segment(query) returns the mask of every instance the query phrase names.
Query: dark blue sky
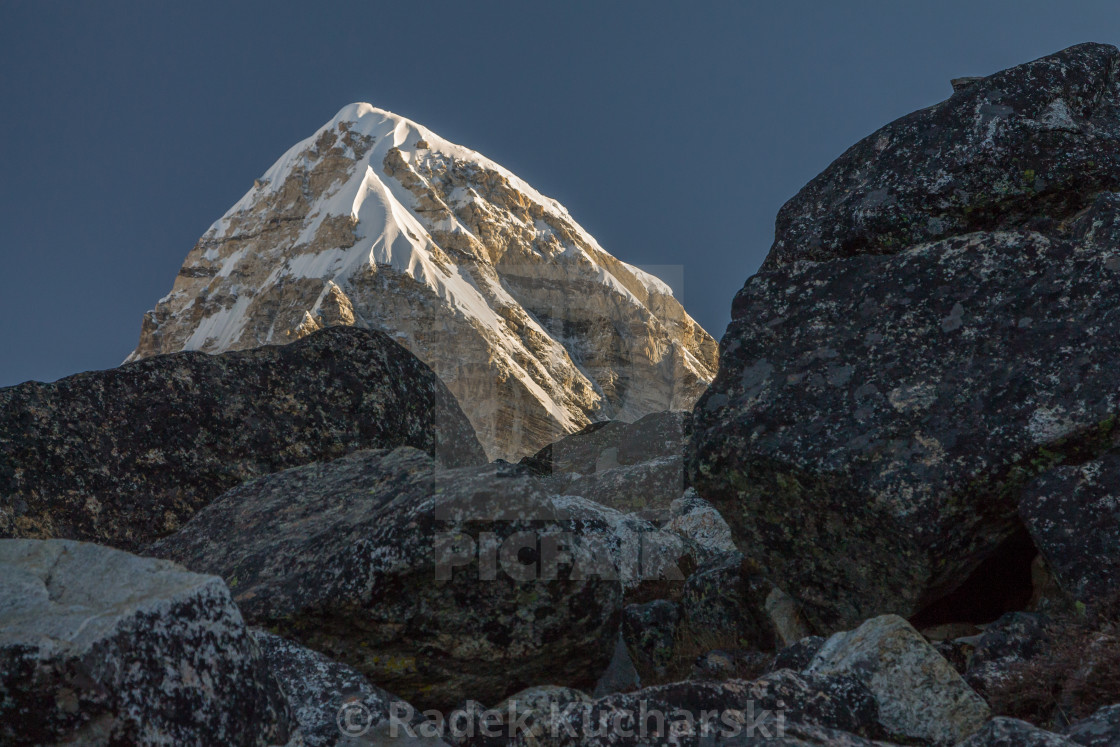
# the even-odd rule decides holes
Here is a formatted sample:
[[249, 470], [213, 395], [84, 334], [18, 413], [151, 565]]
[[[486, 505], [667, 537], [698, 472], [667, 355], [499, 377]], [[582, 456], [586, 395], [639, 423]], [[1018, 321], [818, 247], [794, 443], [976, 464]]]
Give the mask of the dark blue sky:
[[273, 161], [351, 101], [364, 101], [400, 113], [496, 160], [563, 204], [614, 255], [638, 265], [683, 265], [685, 306], [714, 336], [723, 334], [733, 294], [765, 257], [778, 207], [853, 142], [900, 115], [947, 97], [950, 77], [990, 73], [1082, 41], [1120, 42], [1120, 9], [1111, 2], [682, 2], [444, 2], [436, 3], [62, 2], [2, 0], [0, 9], [0, 386], [117, 365], [137, 342], [142, 314], [170, 289], [176, 270], [201, 233], [240, 197]]

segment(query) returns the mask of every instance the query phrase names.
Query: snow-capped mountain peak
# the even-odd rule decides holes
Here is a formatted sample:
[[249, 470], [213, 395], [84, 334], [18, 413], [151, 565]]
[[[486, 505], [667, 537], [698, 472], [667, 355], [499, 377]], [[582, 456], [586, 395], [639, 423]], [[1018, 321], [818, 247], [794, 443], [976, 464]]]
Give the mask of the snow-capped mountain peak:
[[384, 330], [429, 364], [456, 395], [491, 457], [517, 458], [596, 419], [634, 419], [655, 410], [688, 408], [715, 375], [716, 343], [686, 314], [664, 281], [612, 257], [561, 206], [482, 154], [450, 142], [413, 121], [363, 103], [349, 104], [313, 135], [291, 147], [201, 239], [188, 256], [171, 290], [145, 318], [140, 342], [130, 359], [179, 350], [223, 351], [293, 341], [326, 325], [353, 324]]

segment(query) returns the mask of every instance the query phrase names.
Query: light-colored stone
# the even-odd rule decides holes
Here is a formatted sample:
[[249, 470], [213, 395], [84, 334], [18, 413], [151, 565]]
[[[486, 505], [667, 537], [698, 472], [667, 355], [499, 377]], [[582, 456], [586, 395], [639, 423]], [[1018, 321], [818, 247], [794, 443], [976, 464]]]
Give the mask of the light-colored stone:
[[61, 540], [0, 540], [0, 744], [224, 744], [257, 745], [280, 744], [297, 736], [285, 700], [220, 578], [187, 572], [177, 565], [87, 543]]
[[866, 684], [878, 702], [880, 723], [893, 735], [942, 745], [952, 745], [979, 729], [990, 716], [989, 708], [952, 667], [909, 623], [896, 615], [884, 615], [867, 621], [854, 631], [836, 633], [826, 641], [805, 671], [815, 673], [852, 675]]

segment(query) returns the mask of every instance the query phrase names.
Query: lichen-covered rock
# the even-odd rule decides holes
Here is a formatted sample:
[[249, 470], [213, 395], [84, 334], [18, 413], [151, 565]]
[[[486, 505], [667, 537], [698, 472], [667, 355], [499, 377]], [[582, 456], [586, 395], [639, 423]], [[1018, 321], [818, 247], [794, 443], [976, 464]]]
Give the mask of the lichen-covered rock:
[[221, 579], [188, 572], [173, 564], [79, 541], [0, 540], [0, 742], [9, 745], [74, 744], [200, 745], [281, 745], [297, 734], [284, 698]]
[[641, 604], [630, 604], [623, 610], [621, 631], [634, 663], [648, 680], [656, 676], [664, 676], [673, 657], [681, 618], [680, 608], [676, 603], [663, 599]]
[[1083, 462], [1110, 448], [1120, 400], [1120, 296], [1115, 289], [1120, 277], [1120, 195], [1106, 194], [1054, 236], [1018, 231], [975, 233], [916, 246], [897, 254], [789, 264], [754, 276], [740, 293], [723, 343], [720, 375], [697, 405], [689, 464], [692, 485], [723, 514], [742, 549], [763, 566], [776, 585], [794, 594], [818, 632], [832, 631], [887, 611], [910, 617], [949, 593], [1019, 529], [1018, 504], [1023, 485], [1057, 464]]
[[811, 673], [853, 676], [868, 687], [878, 704], [878, 721], [892, 735], [939, 745], [952, 745], [979, 729], [990, 715], [989, 707], [965, 682], [946, 660], [906, 621], [896, 616], [888, 615], [869, 620], [854, 631], [837, 633], [826, 641], [805, 671]]
[[183, 353], [156, 357], [110, 370], [75, 375], [50, 384], [31, 382], [0, 390], [0, 536], [83, 539], [132, 550], [174, 530], [210, 500], [247, 479], [313, 461], [335, 458], [358, 449], [408, 445], [427, 451], [452, 466], [486, 461], [468, 422], [445, 387], [423, 363], [384, 334], [339, 327], [326, 330], [286, 347], [270, 347], [218, 355]]
[[1120, 52], [1110, 45], [1082, 44], [971, 82], [944, 101], [896, 120], [853, 146], [783, 206], [778, 216], [773, 247], [763, 266], [769, 270], [801, 260], [820, 261], [857, 255], [893, 253], [916, 244], [964, 233], [1038, 227], [1046, 231], [1086, 206], [1102, 191], [1120, 191], [1120, 95], [1116, 83]]
[[673, 744], [683, 747], [718, 744], [738, 745], [865, 744], [862, 737], [879, 735], [875, 702], [866, 688], [853, 678], [801, 675], [783, 670], [752, 681], [731, 680], [726, 682], [689, 681], [651, 687], [632, 693], [612, 695], [559, 712], [545, 722], [541, 747], [637, 747], [641, 745]]
[[729, 526], [716, 509], [707, 501], [699, 497], [693, 488], [689, 488], [684, 494], [670, 505], [670, 518], [663, 528], [690, 540], [705, 551], [709, 559], [738, 552]]
[[473, 718], [466, 731], [465, 738], [454, 739], [455, 747], [537, 747], [547, 740], [548, 736], [546, 731], [548, 720], [553, 712], [562, 712], [569, 708], [590, 702], [591, 698], [579, 690], [554, 686], [539, 686], [524, 690], [511, 696], [491, 709], [472, 708], [468, 711]]
[[1085, 747], [1114, 747], [1120, 743], [1120, 703], [1102, 708], [1091, 715], [1074, 723], [1065, 729], [1064, 733], [1072, 742]]
[[802, 671], [809, 667], [816, 655], [827, 640], [819, 636], [807, 636], [779, 650], [774, 659], [772, 666], [772, 670], [789, 669], [795, 671]]
[[774, 650], [781, 640], [766, 610], [766, 601], [775, 588], [750, 565], [741, 554], [735, 553], [715, 560], [697, 569], [686, 581], [680, 604], [684, 624], [694, 632], [713, 636], [735, 646], [763, 650]]
[[1003, 680], [1009, 669], [1025, 662], [1046, 651], [1051, 638], [1047, 628], [1050, 619], [1041, 614], [1026, 612], [1014, 612], [1006, 614], [990, 625], [975, 639], [964, 676], [966, 682], [981, 695], [985, 695]]
[[423, 708], [452, 706], [468, 697], [492, 703], [517, 690], [544, 682], [575, 687], [591, 685], [607, 665], [620, 618], [621, 583], [605, 576], [616, 570], [603, 542], [613, 531], [593, 517], [564, 518], [550, 496], [521, 468], [499, 464], [436, 472], [430, 456], [403, 446], [393, 451], [365, 451], [271, 475], [235, 488], [195, 516], [180, 532], [151, 546], [150, 552], [226, 578], [246, 619], [357, 668], [374, 683]]
[[260, 630], [253, 630], [253, 635], [270, 670], [282, 689], [306, 747], [325, 747], [408, 743], [407, 734], [390, 721], [391, 716], [417, 730], [426, 721], [416, 709], [401, 699], [373, 685], [357, 670], [283, 638]]
[[1041, 476], [1026, 489], [1019, 505], [1019, 513], [1031, 536], [1062, 589], [1075, 599], [1089, 604], [1120, 589], [1120, 454], [1113, 452], [1085, 464], [1057, 468]]
[[959, 743], [959, 747], [1074, 747], [1075, 743], [1063, 736], [1039, 728], [1027, 722], [1012, 718], [998, 717], [991, 720], [969, 738]]
[[520, 461], [544, 482], [551, 491], [581, 495], [618, 510], [638, 513], [648, 519], [660, 522], [669, 521], [672, 504], [685, 492], [683, 459], [689, 412], [668, 411], [649, 414], [632, 424], [617, 422], [595, 423], [544, 448]]
[[694, 660], [689, 676], [690, 680], [724, 681], [732, 679], [751, 680], [778, 670], [771, 666], [774, 657], [766, 652], [743, 649], [717, 649], [703, 653]]
[[621, 465], [632, 465], [656, 459], [678, 457], [683, 455], [690, 414], [686, 411], [663, 411], [649, 414], [632, 423], [609, 421], [590, 424], [580, 431], [564, 437], [521, 460], [535, 475], [586, 475]]
[[611, 565], [626, 594], [626, 601], [636, 603], [663, 598], [676, 598], [680, 594], [687, 576], [697, 565], [697, 558], [703, 556], [702, 550], [676, 533], [665, 531], [636, 514], [622, 512], [581, 496], [563, 495], [552, 498], [558, 518], [580, 522], [597, 549], [604, 551], [604, 560], [609, 557]]

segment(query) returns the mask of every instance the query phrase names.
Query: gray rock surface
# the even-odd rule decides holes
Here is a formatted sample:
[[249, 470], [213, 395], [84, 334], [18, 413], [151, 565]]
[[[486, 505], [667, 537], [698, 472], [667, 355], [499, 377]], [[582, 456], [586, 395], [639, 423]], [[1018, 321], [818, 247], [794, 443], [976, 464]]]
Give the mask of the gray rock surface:
[[1048, 649], [1051, 639], [1047, 626], [1050, 621], [1045, 615], [1027, 612], [1015, 612], [1006, 614], [986, 628], [983, 633], [973, 639], [973, 647], [964, 675], [965, 681], [981, 695], [985, 695], [1005, 678], [1011, 668], [1030, 660]]
[[391, 716], [417, 730], [426, 721], [415, 708], [401, 699], [373, 685], [357, 670], [283, 638], [255, 629], [252, 634], [270, 671], [281, 687], [306, 747], [334, 747], [339, 746], [427, 744], [433, 747], [444, 744], [437, 740], [410, 740], [408, 733], [392, 724]]
[[684, 624], [696, 635], [706, 635], [718, 640], [725, 646], [773, 651], [781, 641], [773, 621], [767, 612], [766, 601], [775, 588], [737, 552], [714, 560], [698, 568], [686, 581], [680, 604]]
[[1096, 460], [1076, 466], [1060, 467], [1045, 474], [1028, 486], [1019, 505], [1020, 516], [1062, 589], [1076, 600], [1088, 603], [1120, 590], [1120, 454], [1112, 452]]
[[635, 665], [648, 673], [647, 678], [664, 677], [677, 644], [677, 635], [681, 620], [681, 609], [676, 603], [661, 599], [642, 604], [631, 604], [624, 609], [622, 619], [622, 634]]
[[545, 721], [540, 746], [621, 747], [668, 744], [690, 747], [718, 744], [736, 745], [867, 744], [864, 736], [878, 734], [875, 702], [865, 687], [852, 678], [797, 674], [786, 670], [751, 681], [734, 680], [718, 682], [691, 681], [655, 686], [631, 693], [611, 695], [563, 712]]
[[1120, 191], [1120, 142], [1117, 137], [1118, 112], [1117, 65], [1120, 54], [1114, 46], [1088, 43], [972, 81], [945, 101], [898, 119], [858, 142], [784, 205], [777, 218], [775, 243], [763, 267], [770, 269], [802, 260], [819, 261], [865, 254], [889, 254], [920, 243], [971, 232], [1053, 226], [1090, 204], [1100, 191]]
[[306, 463], [339, 457], [354, 450], [408, 445], [433, 453], [449, 465], [485, 463], [485, 457], [468, 421], [446, 388], [422, 362], [382, 333], [335, 327], [290, 345], [216, 355], [187, 353], [159, 356], [111, 370], [78, 374], [50, 384], [31, 382], [0, 390], [0, 536], [82, 539], [134, 550], [176, 529], [207, 502], [247, 479]]
[[1041, 729], [1021, 720], [1004, 717], [997, 717], [985, 724], [983, 728], [959, 744], [959, 747], [1072, 747], [1075, 743], [1063, 736]]
[[1120, 704], [1103, 707], [1091, 715], [1074, 723], [1065, 729], [1064, 734], [1074, 743], [1088, 747], [1114, 747], [1120, 743]]
[[683, 460], [689, 413], [681, 411], [651, 413], [632, 424], [615, 421], [593, 424], [544, 448], [520, 461], [556, 492], [582, 495], [610, 507], [629, 512], [644, 512], [648, 519], [665, 520], [672, 503], [680, 498], [685, 489]]
[[694, 409], [688, 465], [689, 481], [727, 520], [741, 549], [762, 564], [775, 584], [795, 596], [818, 633], [836, 631], [887, 611], [910, 617], [950, 593], [1019, 529], [1018, 505], [1023, 486], [1056, 465], [1083, 463], [1112, 448], [1120, 388], [1115, 361], [1120, 359], [1120, 194], [1120, 172], [1115, 47], [1083, 45], [976, 82], [944, 102], [894, 122], [851, 149], [782, 209], [774, 247], [762, 271], [748, 281], [735, 299], [716, 380]]
[[206, 745], [280, 745], [297, 734], [286, 701], [220, 578], [187, 572], [177, 565], [87, 543], [61, 540], [0, 540], [0, 743], [11, 745], [69, 744]]
[[375, 684], [423, 708], [453, 706], [467, 697], [492, 703], [524, 687], [545, 683], [589, 687], [607, 665], [620, 621], [621, 584], [596, 574], [613, 568], [602, 542], [612, 531], [595, 518], [561, 518], [550, 496], [521, 468], [500, 464], [436, 472], [430, 457], [413, 448], [403, 448], [358, 452], [328, 463], [309, 465], [262, 478], [234, 489], [196, 515], [180, 532], [151, 546], [150, 552], [226, 578], [246, 619], [358, 669]]
[[868, 687], [878, 705], [879, 723], [893, 736], [939, 745], [952, 745], [978, 730], [990, 716], [989, 708], [952, 667], [912, 626], [898, 616], [888, 615], [869, 620], [854, 631], [837, 633], [826, 641], [805, 671], [811, 673], [853, 676]]

